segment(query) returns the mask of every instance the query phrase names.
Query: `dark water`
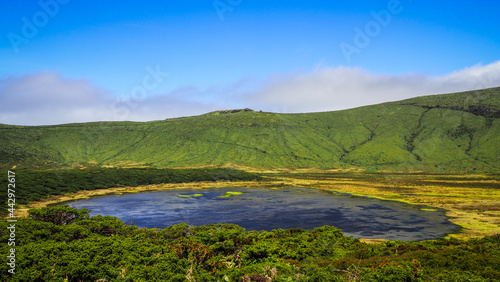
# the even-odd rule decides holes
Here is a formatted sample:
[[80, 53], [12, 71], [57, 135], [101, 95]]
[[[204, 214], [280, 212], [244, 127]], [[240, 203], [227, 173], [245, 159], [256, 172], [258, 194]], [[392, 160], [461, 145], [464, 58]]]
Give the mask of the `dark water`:
[[[396, 240], [416, 240], [433, 239], [458, 230], [458, 226], [449, 223], [442, 211], [423, 211], [416, 207], [400, 203], [359, 197], [337, 196], [330, 193], [313, 189], [296, 188], [275, 190], [262, 188], [216, 188], [200, 190], [187, 189], [104, 197], [80, 200], [68, 204], [73, 207], [92, 209], [91, 215], [114, 215], [127, 224], [132, 222], [139, 227], [160, 228], [184, 222], [191, 225], [201, 225], [209, 223], [230, 223], [237, 224], [249, 230], [265, 230], [295, 228], [311, 229], [326, 225], [331, 225], [343, 230], [345, 235], [357, 238], [382, 238]], [[226, 198], [219, 198], [227, 191], [243, 192], [247, 194]], [[200, 197], [182, 198], [176, 195], [204, 194]]]

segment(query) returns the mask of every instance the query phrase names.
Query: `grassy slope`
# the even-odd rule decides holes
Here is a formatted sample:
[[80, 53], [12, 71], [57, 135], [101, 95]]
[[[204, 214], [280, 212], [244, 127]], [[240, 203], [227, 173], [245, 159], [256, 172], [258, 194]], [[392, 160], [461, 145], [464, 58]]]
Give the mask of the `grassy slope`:
[[248, 111], [230, 112], [215, 112], [199, 116], [172, 119], [142, 123], [126, 122], [105, 122], [32, 127], [0, 125], [0, 161], [3, 165], [28, 164], [56, 166], [94, 163], [101, 165], [138, 164], [160, 167], [217, 165], [232, 164], [257, 167], [307, 167], [332, 168], [356, 166], [374, 169], [439, 171], [440, 170], [482, 171], [499, 172], [500, 166], [500, 87], [478, 91], [423, 97], [341, 111], [303, 114], [280, 114]]

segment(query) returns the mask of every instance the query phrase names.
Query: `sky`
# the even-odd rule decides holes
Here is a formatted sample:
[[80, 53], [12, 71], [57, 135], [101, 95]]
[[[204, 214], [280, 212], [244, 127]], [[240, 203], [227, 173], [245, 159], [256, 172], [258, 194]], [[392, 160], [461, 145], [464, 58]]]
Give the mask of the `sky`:
[[500, 29], [498, 23], [499, 1], [431, 1], [401, 0], [365, 1], [227, 0], [139, 1], [121, 0], [99, 1], [55, 0], [21, 1], [0, 0], [0, 123], [19, 125], [43, 125], [97, 121], [146, 121], [202, 114], [217, 110], [243, 108], [284, 113], [295, 113], [339, 110], [420, 96], [480, 89], [500, 86]]

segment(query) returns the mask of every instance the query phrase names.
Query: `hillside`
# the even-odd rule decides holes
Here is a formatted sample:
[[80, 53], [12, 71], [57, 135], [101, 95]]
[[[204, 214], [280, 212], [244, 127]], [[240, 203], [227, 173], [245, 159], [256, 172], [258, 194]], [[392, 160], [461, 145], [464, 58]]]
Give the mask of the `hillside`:
[[302, 114], [281, 114], [243, 110], [218, 111], [202, 115], [148, 122], [101, 122], [47, 126], [22, 126], [0, 125], [0, 161], [2, 166], [45, 166], [52, 167], [81, 165], [141, 165], [157, 167], [176, 167], [232, 164], [255, 167], [291, 167], [344, 168], [359, 167], [375, 170], [473, 171], [496, 172], [500, 171], [500, 87], [484, 90], [422, 97], [340, 111]]

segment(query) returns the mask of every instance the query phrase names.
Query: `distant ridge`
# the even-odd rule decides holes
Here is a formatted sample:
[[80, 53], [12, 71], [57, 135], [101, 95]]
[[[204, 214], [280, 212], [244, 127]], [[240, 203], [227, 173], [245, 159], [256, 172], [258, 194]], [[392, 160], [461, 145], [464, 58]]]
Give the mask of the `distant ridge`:
[[178, 167], [190, 166], [229, 165], [269, 168], [296, 168], [300, 167], [331, 168], [349, 168], [356, 167], [372, 170], [447, 172], [459, 171], [478, 172], [500, 172], [500, 87], [481, 90], [449, 94], [426, 96], [340, 111], [300, 114], [281, 114], [242, 109], [217, 111], [198, 116], [179, 118], [148, 122], [100, 122], [46, 126], [13, 126], [0, 124], [0, 166], [15, 166], [59, 167], [81, 165]]

